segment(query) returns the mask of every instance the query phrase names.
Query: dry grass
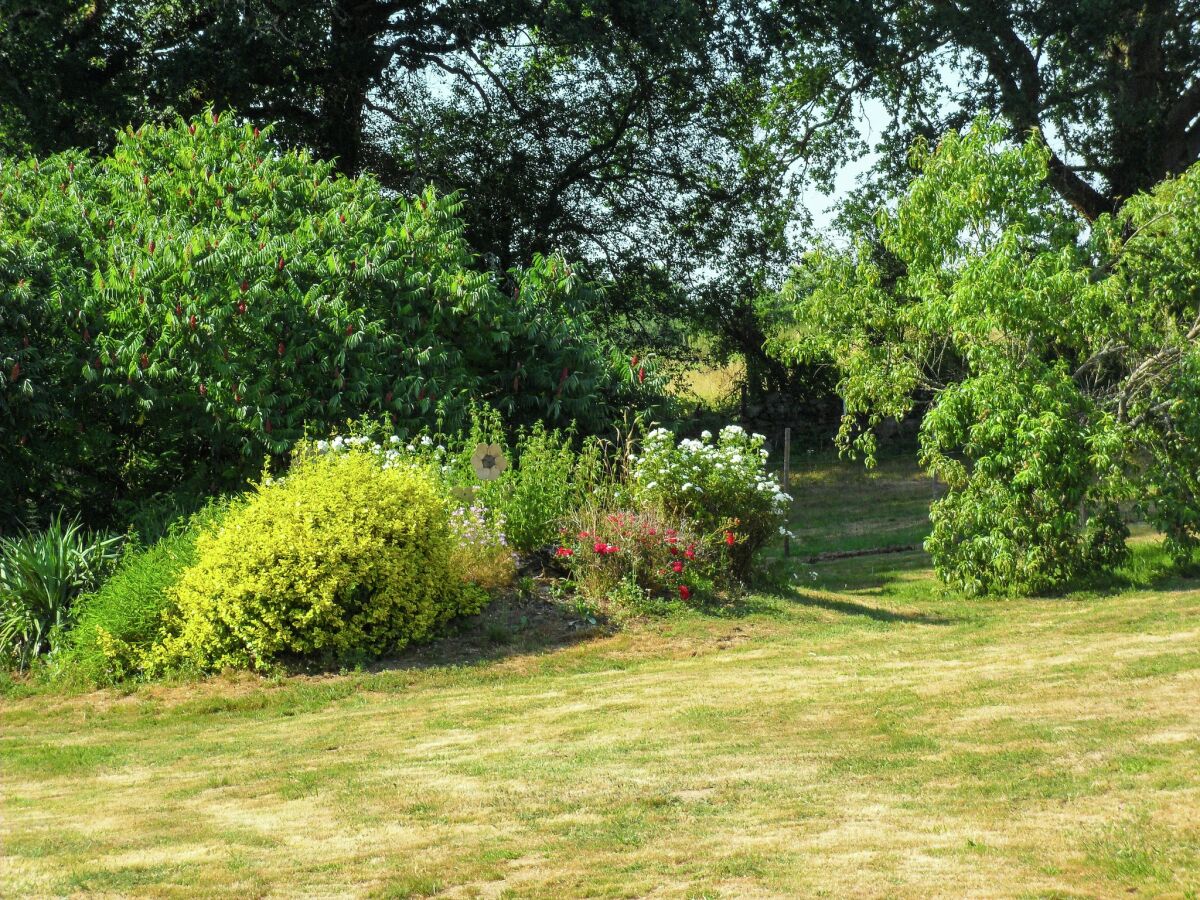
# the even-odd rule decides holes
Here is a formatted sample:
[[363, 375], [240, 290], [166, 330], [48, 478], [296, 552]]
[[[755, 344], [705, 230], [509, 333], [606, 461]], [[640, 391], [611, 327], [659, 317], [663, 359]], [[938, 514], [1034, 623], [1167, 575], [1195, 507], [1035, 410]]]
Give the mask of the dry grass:
[[3, 857], [0, 881], [11, 895], [568, 897], [572, 896], [1087, 897], [1129, 895], [1196, 897], [1200, 875], [1200, 582], [1162, 579], [1150, 587], [1105, 590], [1058, 599], [968, 603], [940, 594], [918, 553], [801, 566], [793, 588], [748, 597], [736, 608], [653, 622], [586, 643], [486, 662], [269, 682], [243, 677], [72, 697], [37, 692], [3, 701]]
[[711, 410], [724, 410], [733, 405], [744, 374], [744, 363], [740, 360], [735, 360], [722, 367], [695, 368], [684, 371], [673, 380], [670, 387], [673, 394], [688, 403], [697, 403]]

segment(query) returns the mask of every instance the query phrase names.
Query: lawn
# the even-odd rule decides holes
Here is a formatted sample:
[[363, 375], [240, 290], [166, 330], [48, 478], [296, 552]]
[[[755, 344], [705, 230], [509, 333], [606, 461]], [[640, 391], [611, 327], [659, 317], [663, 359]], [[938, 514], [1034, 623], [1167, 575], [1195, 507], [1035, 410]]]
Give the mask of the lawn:
[[1161, 574], [1154, 540], [1144, 535], [1123, 577], [1064, 598], [963, 601], [940, 591], [920, 551], [807, 561], [828, 552], [919, 542], [931, 486], [901, 461], [886, 462], [875, 475], [817, 459], [795, 469], [798, 537], [785, 586], [750, 595], [730, 609], [632, 623], [616, 633], [559, 633], [552, 644], [524, 619], [491, 642], [482, 662], [464, 663], [460, 644], [414, 653], [378, 671], [264, 681], [242, 676], [75, 696], [10, 685], [2, 710], [3, 859], [0, 879], [8, 893], [245, 896], [889, 896], [1200, 896], [1200, 581]]

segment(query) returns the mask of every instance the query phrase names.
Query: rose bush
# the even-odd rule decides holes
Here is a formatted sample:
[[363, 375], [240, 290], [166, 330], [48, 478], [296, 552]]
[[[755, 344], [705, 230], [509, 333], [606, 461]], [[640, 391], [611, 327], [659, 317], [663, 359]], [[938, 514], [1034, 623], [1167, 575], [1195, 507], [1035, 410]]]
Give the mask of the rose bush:
[[630, 511], [589, 504], [578, 510], [562, 531], [562, 541], [556, 551], [558, 562], [569, 571], [577, 591], [588, 600], [605, 600], [619, 593], [626, 597], [633, 592], [654, 598], [678, 598], [686, 602], [704, 595], [712, 588], [715, 575], [728, 566], [727, 549], [719, 537], [699, 534], [688, 525], [652, 508]]
[[715, 438], [706, 430], [699, 439], [685, 439], [677, 442], [669, 430], [660, 427], [649, 432], [643, 441], [641, 455], [632, 458], [631, 491], [641, 506], [659, 506], [672, 515], [690, 520], [700, 533], [720, 534], [727, 542], [731, 568], [739, 578], [749, 577], [756, 554], [784, 530], [791, 498], [765, 468], [768, 456], [763, 435], [746, 433], [740, 426], [728, 425]]

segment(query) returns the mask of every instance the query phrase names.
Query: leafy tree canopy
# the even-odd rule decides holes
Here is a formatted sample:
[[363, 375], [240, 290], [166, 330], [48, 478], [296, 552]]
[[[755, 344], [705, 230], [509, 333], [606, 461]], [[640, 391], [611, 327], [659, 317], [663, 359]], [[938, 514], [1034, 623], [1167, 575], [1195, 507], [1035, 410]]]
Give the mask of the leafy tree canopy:
[[130, 122], [196, 112], [207, 103], [238, 110], [257, 122], [277, 122], [276, 139], [334, 160], [344, 174], [370, 171], [388, 189], [411, 194], [432, 183], [443, 191], [464, 190], [468, 242], [500, 271], [554, 251], [585, 263], [592, 274], [611, 283], [603, 309], [611, 323], [638, 340], [678, 346], [682, 337], [670, 324], [702, 318], [722, 326], [721, 312], [734, 305], [732, 340], [755, 352], [762, 339], [747, 315], [754, 276], [726, 277], [729, 260], [769, 258], [776, 265], [784, 249], [783, 230], [795, 217], [794, 192], [775, 158], [756, 149], [764, 95], [763, 50], [754, 42], [746, 0], [518, 0], [426, 2], [402, 0], [150, 0], [134, 3], [0, 0], [0, 139], [43, 154], [75, 146], [106, 146], [114, 129]]
[[1088, 220], [1116, 210], [1122, 202], [1200, 159], [1200, 3], [1192, 0], [955, 0], [860, 3], [850, 0], [775, 0], [763, 13], [764, 43], [785, 53], [777, 79], [782, 86], [775, 116], [780, 148], [802, 160], [823, 143], [845, 152], [863, 138], [846, 124], [861, 102], [869, 98], [882, 104], [891, 118], [880, 145], [884, 169], [896, 174], [915, 135], [933, 139], [950, 129], [963, 127], [982, 111], [1002, 118], [1019, 141], [1033, 129], [1041, 131], [1055, 148], [1047, 153], [1048, 184]]
[[1179, 559], [1189, 559], [1200, 532], [1200, 164], [1125, 203], [1118, 213], [1090, 222], [1063, 200], [1050, 181], [1052, 153], [1036, 136], [1017, 146], [1006, 143], [1002, 126], [981, 120], [961, 134], [950, 133], [934, 151], [918, 146], [912, 157], [920, 172], [894, 211], [879, 214], [876, 239], [844, 251], [821, 249], [809, 255], [777, 302], [764, 311], [772, 324], [772, 350], [786, 360], [829, 359], [837, 369], [847, 411], [841, 436], [843, 446], [873, 452], [872, 435], [857, 426], [928, 404], [921, 433], [921, 460], [948, 488], [932, 509], [933, 531], [927, 545], [943, 578], [968, 592], [1056, 589], [1089, 569], [1114, 563], [1124, 552], [1123, 504], [1131, 503], [1166, 534]]
[[502, 277], [478, 269], [462, 235], [459, 200], [427, 190], [415, 199], [388, 198], [372, 177], [347, 178], [303, 151], [283, 151], [258, 129], [208, 112], [190, 121], [122, 132], [112, 153], [96, 158], [78, 150], [0, 167], [0, 484], [8, 510], [35, 487], [52, 495], [81, 497], [99, 510], [132, 491], [145, 495], [187, 482], [203, 489], [236, 482], [260, 469], [264, 455], [284, 455], [308, 427], [320, 430], [362, 415], [390, 419], [402, 434], [439, 422], [448, 430], [464, 425], [471, 402], [489, 401], [511, 421], [603, 422], [610, 404], [621, 404], [638, 385], [627, 359], [597, 339], [586, 316], [592, 286], [559, 257], [541, 256]]

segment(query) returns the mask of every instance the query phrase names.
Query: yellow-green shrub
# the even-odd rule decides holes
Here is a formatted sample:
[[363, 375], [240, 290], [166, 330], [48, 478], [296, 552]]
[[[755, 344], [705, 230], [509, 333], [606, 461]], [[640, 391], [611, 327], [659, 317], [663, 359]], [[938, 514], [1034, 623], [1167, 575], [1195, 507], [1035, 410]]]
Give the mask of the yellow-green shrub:
[[442, 623], [455, 616], [478, 611], [487, 595], [459, 578], [452, 567], [453, 542], [447, 506], [430, 471], [418, 465], [387, 463], [361, 449], [342, 454], [300, 453], [285, 479], [265, 481], [227, 513], [218, 527], [199, 536], [195, 563], [185, 570], [174, 590], [177, 612], [169, 634], [156, 650], [160, 667], [191, 667], [207, 670], [235, 667], [265, 668], [278, 661], [309, 657], [333, 661], [381, 655], [429, 636]]

